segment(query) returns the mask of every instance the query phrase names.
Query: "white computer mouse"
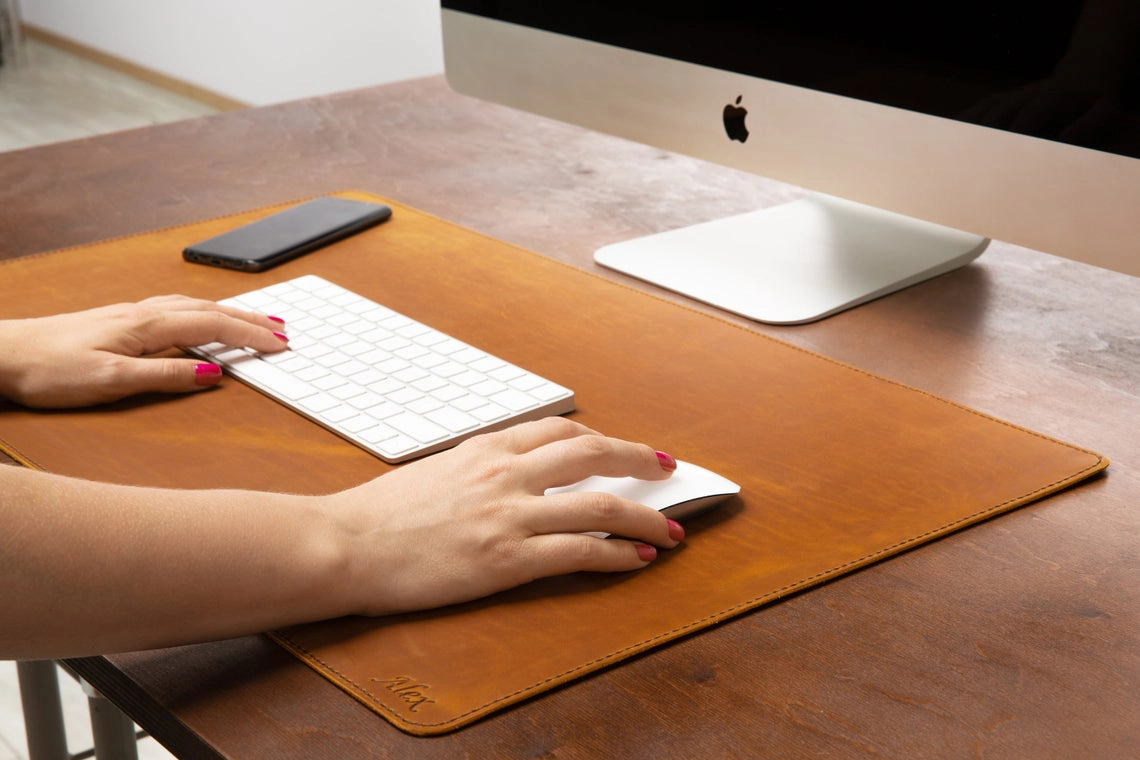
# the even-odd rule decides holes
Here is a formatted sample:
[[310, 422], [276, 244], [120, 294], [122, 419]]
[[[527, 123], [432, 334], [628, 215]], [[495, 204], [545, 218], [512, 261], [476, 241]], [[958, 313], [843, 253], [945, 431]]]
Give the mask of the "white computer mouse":
[[668, 479], [660, 481], [650, 481], [627, 477], [616, 478], [601, 476], [593, 476], [568, 486], [547, 489], [546, 494], [566, 492], [606, 492], [653, 507], [671, 519], [680, 521], [712, 507], [741, 491], [739, 485], [709, 470], [694, 464], [678, 460], [676, 470]]

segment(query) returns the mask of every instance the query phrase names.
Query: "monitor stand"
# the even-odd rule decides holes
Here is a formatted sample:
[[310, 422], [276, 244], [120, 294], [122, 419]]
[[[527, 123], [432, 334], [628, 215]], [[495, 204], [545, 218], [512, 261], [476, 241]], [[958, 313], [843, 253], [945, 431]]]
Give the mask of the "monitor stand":
[[594, 253], [599, 264], [756, 321], [774, 324], [800, 324], [814, 321], [954, 269], [976, 259], [990, 241], [986, 238], [818, 193], [786, 204], [606, 246]]

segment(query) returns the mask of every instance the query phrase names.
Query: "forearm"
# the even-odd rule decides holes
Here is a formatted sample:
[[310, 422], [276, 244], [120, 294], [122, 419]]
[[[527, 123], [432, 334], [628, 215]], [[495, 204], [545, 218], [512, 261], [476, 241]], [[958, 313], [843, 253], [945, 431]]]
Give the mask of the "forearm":
[[342, 530], [314, 508], [314, 498], [243, 491], [183, 491], [126, 487], [64, 478], [4, 465], [0, 470], [0, 595], [5, 611], [0, 627], [0, 658], [53, 657], [131, 650], [241, 635], [296, 622], [329, 617], [349, 611], [335, 590], [345, 586]]
[[[454, 448], [401, 467], [361, 485], [323, 497], [230, 490], [199, 491], [137, 488], [76, 480], [0, 464], [0, 634], [0, 658], [52, 658], [148, 648], [229, 637], [349, 614], [389, 614], [462, 603], [550, 575], [582, 571], [628, 572], [648, 565], [657, 555], [655, 547], [672, 548], [683, 538], [683, 529], [652, 508], [605, 493], [562, 493], [546, 496], [547, 488], [577, 482], [593, 474], [658, 480], [669, 476], [676, 464], [646, 445], [606, 438], [558, 416], [474, 438]], [[610, 540], [589, 535], [599, 532], [628, 538]]]

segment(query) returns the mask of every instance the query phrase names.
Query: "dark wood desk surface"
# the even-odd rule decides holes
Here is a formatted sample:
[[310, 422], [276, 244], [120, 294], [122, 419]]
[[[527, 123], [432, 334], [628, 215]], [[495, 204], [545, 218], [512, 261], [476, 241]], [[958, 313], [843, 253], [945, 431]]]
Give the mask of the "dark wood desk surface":
[[[178, 755], [251, 757], [804, 756], [1125, 757], [1140, 746], [1140, 281], [1007, 245], [995, 244], [975, 265], [808, 327], [749, 327], [1107, 454], [1113, 463], [1107, 476], [610, 669], [443, 738], [419, 739], [403, 735], [262, 637], [71, 662], [74, 667]], [[457, 96], [432, 78], [0, 155], [0, 252], [9, 257], [116, 236], [336, 189], [368, 189], [581, 267], [593, 268], [591, 253], [599, 244], [775, 203], [798, 194], [796, 189]]]

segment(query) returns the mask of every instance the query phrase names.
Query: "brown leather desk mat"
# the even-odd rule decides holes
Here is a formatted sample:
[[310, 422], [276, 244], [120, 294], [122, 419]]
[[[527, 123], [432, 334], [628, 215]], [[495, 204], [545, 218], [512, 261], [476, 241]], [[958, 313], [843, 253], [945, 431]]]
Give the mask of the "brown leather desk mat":
[[[277, 642], [401, 729], [418, 734], [442, 733], [625, 658], [1060, 490], [1108, 466], [1106, 458], [503, 243], [387, 200], [394, 218], [381, 226], [263, 274], [251, 275], [181, 262], [181, 248], [276, 209], [268, 209], [6, 262], [0, 280], [3, 317], [38, 315], [172, 292], [217, 299], [306, 273], [317, 273], [575, 389], [578, 420], [607, 433], [644, 442], [722, 473], [743, 485], [742, 495], [689, 523], [687, 541], [642, 572], [620, 575], [587, 574], [544, 580], [476, 603], [383, 619], [342, 619], [273, 633]], [[383, 473], [388, 466], [236, 381], [186, 398], [149, 397], [85, 411], [36, 412], [0, 405], [3, 447], [27, 466], [71, 475], [159, 486], [266, 488], [321, 493]]]

